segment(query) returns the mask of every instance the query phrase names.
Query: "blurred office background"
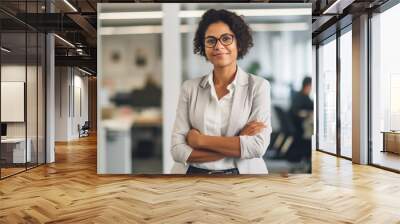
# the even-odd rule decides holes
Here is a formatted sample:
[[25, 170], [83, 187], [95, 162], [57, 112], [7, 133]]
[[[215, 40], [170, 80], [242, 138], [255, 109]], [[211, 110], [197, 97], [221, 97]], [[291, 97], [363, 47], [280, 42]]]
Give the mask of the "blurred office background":
[[[173, 163], [169, 150], [171, 134], [180, 87], [183, 81], [205, 75], [212, 69], [212, 65], [206, 62], [203, 57], [193, 54], [193, 36], [202, 13], [209, 8], [237, 10], [253, 30], [254, 47], [250, 50], [249, 54], [239, 61], [239, 66], [249, 73], [255, 74], [269, 80], [271, 86], [272, 108], [272, 123], [273, 131], [270, 145], [264, 158], [271, 173], [278, 172], [306, 173], [311, 171], [311, 144], [314, 131], [313, 111], [307, 111], [301, 125], [305, 134], [298, 138], [291, 108], [293, 99], [301, 89], [304, 77], [313, 77], [315, 64], [312, 60], [311, 25], [311, 4], [305, 4], [195, 4], [109, 4], [99, 4], [98, 19], [98, 61], [100, 133], [98, 152], [98, 173], [169, 173]], [[314, 98], [314, 82], [312, 82], [310, 98]]]

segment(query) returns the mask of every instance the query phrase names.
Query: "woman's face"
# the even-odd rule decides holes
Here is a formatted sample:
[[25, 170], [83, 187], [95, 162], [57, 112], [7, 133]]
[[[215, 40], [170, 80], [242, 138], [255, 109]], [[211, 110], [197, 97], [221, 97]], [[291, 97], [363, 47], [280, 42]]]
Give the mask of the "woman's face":
[[[228, 25], [222, 22], [218, 22], [216, 23], [210, 24], [205, 33], [205, 53], [208, 60], [216, 67], [223, 67], [228, 66], [235, 62], [236, 62], [238, 52], [236, 39], [233, 32], [230, 29]], [[216, 41], [217, 38], [220, 41]], [[215, 44], [212, 48], [211, 46]]]

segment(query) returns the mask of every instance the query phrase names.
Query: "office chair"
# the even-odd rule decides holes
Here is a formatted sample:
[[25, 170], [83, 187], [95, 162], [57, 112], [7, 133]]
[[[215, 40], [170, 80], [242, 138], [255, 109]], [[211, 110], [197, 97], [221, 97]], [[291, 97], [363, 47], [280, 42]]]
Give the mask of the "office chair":
[[89, 126], [89, 121], [85, 121], [84, 125], [81, 128], [79, 124], [78, 126], [79, 136], [79, 138], [82, 137], [87, 137], [89, 134], [90, 124]]
[[280, 158], [285, 157], [286, 154], [288, 150], [289, 150], [293, 143], [294, 139], [295, 130], [290, 116], [285, 110], [278, 106], [274, 106], [274, 109], [276, 112], [277, 117], [279, 121], [280, 126], [280, 130], [277, 139], [274, 143], [274, 146], [277, 151], [277, 157]]

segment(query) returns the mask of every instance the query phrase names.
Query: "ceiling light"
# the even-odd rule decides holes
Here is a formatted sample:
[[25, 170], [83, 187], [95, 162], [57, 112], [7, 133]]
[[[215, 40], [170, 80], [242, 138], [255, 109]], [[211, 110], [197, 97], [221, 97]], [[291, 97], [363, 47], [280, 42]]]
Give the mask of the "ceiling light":
[[1, 51], [3, 51], [7, 53], [10, 53], [12, 51], [4, 47], [1, 47], [1, 49], [0, 47]]
[[[285, 9], [227, 9], [230, 11], [234, 12], [239, 15], [242, 15], [246, 17], [261, 17], [282, 16], [294, 16], [311, 15], [311, 9], [309, 8], [287, 8]], [[206, 12], [203, 10], [187, 10], [185, 11], [180, 11], [179, 13], [179, 17], [182, 18], [191, 18], [200, 17]]]
[[186, 10], [184, 11], [180, 11], [178, 15], [181, 18], [196, 18], [201, 17], [204, 13], [206, 11], [202, 10]]
[[87, 71], [82, 69], [78, 67], [78, 71], [79, 70], [84, 73], [90, 76], [92, 76], [92, 74]]
[[309, 29], [309, 25], [306, 23], [272, 23], [268, 24], [250, 24], [251, 30], [255, 32], [266, 32], [277, 31], [281, 32], [288, 31], [304, 31]]
[[78, 12], [78, 10], [69, 2], [67, 1], [69, 0], [64, 0], [64, 1], [74, 12]]
[[322, 14], [342, 14], [344, 9], [354, 2], [354, 0], [337, 0], [325, 10], [324, 11]]
[[65, 43], [73, 48], [75, 48], [75, 45], [74, 45], [65, 39], [60, 36], [56, 34], [53, 35]]
[[[281, 9], [229, 9], [227, 10], [232, 11], [240, 15], [247, 17], [256, 17], [285, 16], [294, 16], [311, 15], [311, 8], [285, 8]], [[99, 18], [101, 20], [113, 20], [136, 19], [161, 19], [163, 15], [162, 11], [154, 11], [150, 12], [118, 12], [100, 13]], [[181, 18], [194, 18], [201, 17], [205, 12], [205, 10], [184, 10], [180, 11], [178, 16]]]
[[[103, 27], [100, 31], [100, 35], [122, 35], [145, 34], [153, 34], [162, 33], [162, 25], [149, 25], [147, 26], [134, 26], [112, 27]], [[304, 31], [309, 29], [309, 24], [302, 22], [297, 23], [251, 23], [249, 24], [253, 32], [261, 32], [282, 31], [280, 32], [289, 31]], [[196, 26], [190, 25], [180, 25], [180, 32], [183, 33], [195, 32]]]
[[152, 25], [154, 26], [148, 25], [150, 26], [134, 26], [114, 27], [105, 27], [101, 28], [101, 35], [116, 35], [135, 34], [148, 34], [161, 33], [162, 31], [162, 26], [158, 25]]
[[114, 20], [133, 19], [158, 19], [162, 18], [163, 14], [161, 11], [154, 11], [150, 12], [120, 12], [104, 13], [100, 13], [99, 19], [104, 20]]
[[311, 15], [311, 8], [285, 8], [281, 9], [241, 9], [235, 10], [237, 9], [231, 9], [231, 11], [233, 11], [240, 15], [251, 17], [255, 17], [256, 16], [260, 17], [279, 16], [298, 16]]

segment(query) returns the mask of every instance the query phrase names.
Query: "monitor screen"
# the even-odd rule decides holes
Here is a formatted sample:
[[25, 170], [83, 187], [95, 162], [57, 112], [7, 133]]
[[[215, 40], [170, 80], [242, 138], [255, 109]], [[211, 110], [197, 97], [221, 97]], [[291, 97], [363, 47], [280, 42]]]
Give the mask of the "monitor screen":
[[1, 123], [1, 136], [7, 136], [7, 124], [3, 123]]

